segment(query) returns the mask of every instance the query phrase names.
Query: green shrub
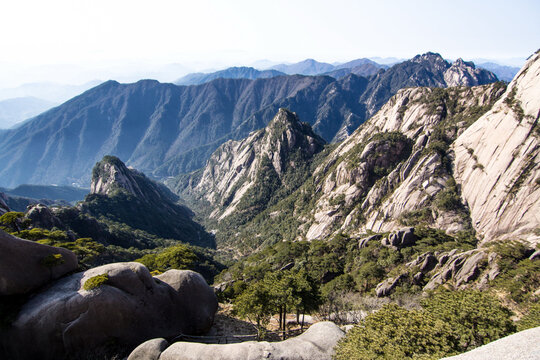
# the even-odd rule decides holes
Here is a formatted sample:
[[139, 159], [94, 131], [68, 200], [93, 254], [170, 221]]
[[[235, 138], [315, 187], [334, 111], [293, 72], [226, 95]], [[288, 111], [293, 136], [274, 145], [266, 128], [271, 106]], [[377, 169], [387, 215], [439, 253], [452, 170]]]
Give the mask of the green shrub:
[[456, 341], [455, 337], [449, 325], [422, 311], [409, 311], [394, 304], [388, 304], [378, 311], [369, 315], [357, 326], [348, 332], [346, 336], [340, 340], [335, 349], [335, 359], [342, 360], [363, 360], [386, 359], [390, 360], [419, 359], [437, 359], [452, 352]]
[[151, 272], [157, 270], [161, 272], [164, 272], [170, 269], [190, 269], [194, 264], [197, 259], [197, 255], [186, 245], [180, 244], [168, 248], [156, 254], [148, 254], [134, 261], [139, 262], [146, 266]]
[[520, 331], [540, 326], [540, 303], [537, 302], [531, 306], [527, 314], [523, 316], [521, 320], [517, 324], [517, 330]]
[[86, 280], [83, 286], [83, 289], [89, 291], [97, 288], [104, 284], [106, 284], [109, 280], [108, 274], [106, 272], [105, 274], [97, 275], [90, 278]]
[[498, 339], [515, 332], [515, 326], [511, 319], [511, 311], [502, 306], [496, 298], [486, 293], [477, 290], [445, 291], [432, 293], [421, 303], [424, 309], [438, 319], [450, 325], [456, 335], [460, 338], [459, 351], [465, 351]]
[[63, 258], [62, 254], [52, 254], [48, 255], [42, 259], [41, 264], [46, 267], [51, 268], [62, 264], [65, 262]]

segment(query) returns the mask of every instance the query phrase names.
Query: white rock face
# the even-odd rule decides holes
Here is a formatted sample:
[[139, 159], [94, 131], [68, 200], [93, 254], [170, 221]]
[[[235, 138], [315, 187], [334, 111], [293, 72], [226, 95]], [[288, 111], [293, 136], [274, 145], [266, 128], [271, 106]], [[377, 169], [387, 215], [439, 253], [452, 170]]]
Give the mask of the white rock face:
[[187, 187], [183, 190], [185, 194], [206, 200], [213, 208], [211, 217], [222, 219], [233, 213], [246, 192], [255, 185], [263, 159], [268, 157], [275, 172], [281, 177], [287, 168], [296, 166], [295, 162], [288, 159], [288, 155], [297, 150], [302, 152], [308, 157], [322, 149], [324, 141], [316, 136], [312, 131], [300, 123], [296, 115], [284, 109], [280, 109], [278, 113], [266, 128], [252, 133], [245, 139], [238, 141], [228, 141], [217, 149], [212, 155], [203, 169], [200, 179], [190, 179]]
[[537, 327], [516, 333], [477, 348], [465, 353], [455, 356], [445, 358], [441, 360], [529, 360], [535, 360], [540, 359], [540, 342], [537, 341], [540, 337], [540, 327]]
[[444, 79], [448, 87], [457, 86], [476, 86], [482, 83], [492, 82], [497, 80], [495, 76], [491, 73], [482, 69], [475, 68], [474, 63], [468, 63], [459, 58], [453, 63], [451, 67], [446, 70], [444, 74]]
[[[352, 235], [370, 230], [380, 232], [393, 230], [403, 225], [398, 223], [400, 216], [409, 212], [428, 208], [437, 194], [446, 187], [446, 182], [451, 175], [443, 165], [439, 154], [423, 152], [425, 147], [430, 145], [431, 135], [438, 124], [445, 119], [441, 115], [442, 109], [434, 108], [429, 99], [434, 90], [427, 88], [411, 88], [399, 91], [380, 111], [340, 145], [315, 172], [314, 178], [321, 182], [321, 195], [317, 201], [313, 214], [313, 219], [305, 236], [307, 240], [322, 239], [341, 231]], [[369, 187], [367, 181], [368, 166], [362, 161], [358, 162], [354, 160], [355, 147], [367, 142], [359, 158], [365, 158], [369, 152], [374, 152], [381, 158], [395, 158], [400, 156], [400, 151], [395, 152], [396, 148], [390, 148], [383, 151], [374, 151], [374, 143], [368, 141], [375, 133], [398, 132], [406, 136], [413, 144], [410, 155], [400, 163], [387, 175]], [[455, 88], [446, 90], [456, 98], [456, 107], [469, 109], [489, 106], [502, 90], [496, 84], [469, 88]], [[435, 211], [432, 215], [434, 222], [432, 226], [440, 228], [452, 233], [463, 229], [463, 219], [454, 212]], [[335, 206], [336, 199], [343, 199], [341, 206]], [[466, 125], [456, 124], [457, 131]], [[360, 201], [360, 206], [353, 206]]]
[[533, 232], [540, 227], [540, 148], [539, 144], [540, 78], [540, 54], [536, 53], [526, 64], [509, 85], [506, 92], [493, 108], [470, 127], [456, 140], [453, 148], [455, 152], [454, 175], [457, 181], [461, 186], [463, 198], [470, 208], [473, 225], [485, 241], [510, 238], [521, 238], [538, 243], [540, 237]]
[[285, 359], [292, 360], [331, 360], [334, 352], [334, 348], [337, 343], [345, 334], [338, 326], [331, 322], [320, 322], [311, 326], [306, 332], [299, 336], [280, 342], [271, 343], [250, 341], [241, 343], [220, 345], [185, 342], [178, 342], [173, 344], [160, 354], [159, 360], [191, 360], [208, 359], [235, 360], [239, 359], [252, 360], [266, 359], [275, 360]]

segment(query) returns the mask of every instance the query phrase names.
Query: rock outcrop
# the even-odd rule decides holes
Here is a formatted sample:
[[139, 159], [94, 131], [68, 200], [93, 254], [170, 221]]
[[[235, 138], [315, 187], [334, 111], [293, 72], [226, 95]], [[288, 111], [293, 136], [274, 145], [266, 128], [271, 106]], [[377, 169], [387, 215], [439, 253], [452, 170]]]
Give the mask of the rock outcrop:
[[[99, 267], [61, 279], [47, 289], [31, 298], [22, 308], [7, 333], [2, 339], [7, 352], [12, 358], [23, 359], [52, 359], [63, 358], [67, 353], [71, 357], [88, 355], [105, 344], [112, 342], [120, 346], [134, 346], [148, 339], [159, 337], [174, 337], [180, 333], [189, 334], [198, 334], [207, 330], [211, 327], [217, 306], [217, 299], [200, 274], [190, 271], [173, 271], [162, 274], [161, 279], [152, 277], [147, 268], [138, 263], [116, 263]], [[32, 346], [26, 346], [28, 339], [32, 339]], [[170, 281], [171, 285], [164, 281]]]
[[492, 342], [462, 354], [455, 356], [445, 358], [440, 360], [535, 360], [540, 359], [540, 342], [537, 341], [540, 337], [540, 327], [537, 327], [516, 333]]
[[161, 353], [159, 360], [190, 360], [209, 359], [232, 360], [242, 359], [249, 360], [257, 360], [261, 359], [280, 360], [284, 359], [291, 360], [331, 360], [333, 353], [333, 349], [337, 343], [345, 334], [338, 326], [331, 322], [320, 322], [313, 325], [304, 333], [297, 337], [278, 342], [271, 343], [267, 342], [256, 342], [252, 341], [234, 344], [218, 345], [184, 342], [178, 342], [173, 344]]
[[128, 357], [127, 360], [158, 360], [161, 354], [170, 344], [163, 338], [159, 338], [146, 341], [133, 350]]
[[5, 194], [1, 192], [0, 193], [0, 215], [2, 215], [5, 213], [10, 211], [10, 210], [7, 204], [6, 205], [6, 201]]
[[404, 229], [391, 233], [388, 237], [381, 240], [381, 244], [384, 246], [391, 247], [395, 249], [399, 249], [405, 247], [414, 245], [416, 238], [414, 234], [414, 228], [407, 228], [409, 229]]
[[511, 238], [523, 238], [535, 242], [540, 241], [540, 236], [534, 233], [540, 226], [540, 128], [539, 120], [540, 112], [540, 52], [531, 57], [509, 85], [505, 93], [489, 111], [458, 137], [453, 146], [455, 152], [454, 177], [461, 186], [462, 196], [470, 209], [473, 224], [479, 235], [486, 241]]
[[33, 205], [30, 205], [27, 209], [25, 216], [31, 220], [34, 227], [38, 227], [48, 229], [55, 227], [59, 228], [63, 228], [63, 225], [60, 219], [54, 215], [52, 211], [44, 204], [37, 204]]
[[[112, 221], [125, 224], [134, 229], [142, 230], [157, 237], [174, 239], [202, 246], [214, 246], [213, 237], [204, 230], [199, 224], [192, 220], [193, 214], [189, 209], [177, 203], [179, 198], [164, 185], [150, 179], [137, 170], [128, 168], [119, 158], [107, 155], [96, 164], [92, 172], [91, 192], [86, 197], [83, 202], [78, 203], [77, 208], [82, 212], [96, 218], [106, 218]], [[135, 245], [141, 247], [140, 243]]]
[[459, 58], [444, 72], [444, 79], [448, 87], [459, 86], [475, 86], [494, 82], [498, 80], [495, 74], [482, 68], [476, 68], [474, 62], [466, 62]]
[[210, 217], [222, 219], [234, 213], [242, 200], [250, 190], [258, 186], [264, 187], [267, 192], [275, 192], [277, 188], [270, 189], [264, 182], [264, 177], [273, 177], [272, 181], [287, 186], [285, 176], [296, 171], [303, 171], [314, 155], [324, 148], [325, 141], [313, 132], [310, 126], [301, 122], [296, 114], [281, 108], [266, 128], [255, 132], [245, 139], [240, 141], [230, 141], [224, 144], [213, 153], [203, 169], [174, 181], [169, 181], [168, 184], [183, 196], [206, 202], [211, 206]]
[[[468, 88], [433, 89], [425, 88], [412, 88], [399, 91], [379, 112], [336, 148], [315, 171], [314, 179], [318, 193], [313, 195], [316, 201], [309, 218], [314, 219], [306, 225], [307, 231], [305, 236], [308, 240], [325, 238], [341, 231], [351, 234], [364, 233], [368, 230], [384, 232], [415, 224], [407, 222], [407, 217], [422, 212], [425, 224], [453, 232], [462, 230], [464, 225], [463, 217], [457, 212], [438, 208], [434, 201], [440, 193], [448, 188], [447, 183], [453, 176], [447, 165], [453, 156], [442, 149], [437, 150], [441, 130], [446, 129], [448, 138], [456, 137], [483, 111], [487, 111], [504, 92], [504, 86], [495, 84]], [[364, 160], [370, 152], [377, 161], [373, 168]], [[376, 144], [385, 141], [390, 151], [376, 148]], [[407, 143], [412, 144], [407, 147], [399, 147]]]
[[37, 289], [62, 276], [77, 269], [78, 263], [76, 255], [67, 249], [54, 247], [18, 238], [0, 230], [0, 296], [20, 294], [24, 294]]

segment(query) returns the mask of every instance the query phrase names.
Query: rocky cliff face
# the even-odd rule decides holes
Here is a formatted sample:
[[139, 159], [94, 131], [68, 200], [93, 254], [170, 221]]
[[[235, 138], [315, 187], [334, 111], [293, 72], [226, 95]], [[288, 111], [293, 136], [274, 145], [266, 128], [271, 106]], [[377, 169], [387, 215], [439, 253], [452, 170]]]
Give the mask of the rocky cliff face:
[[[446, 89], [414, 88], [402, 90], [394, 97], [374, 116], [345, 141], [319, 166], [314, 175], [314, 180], [320, 191], [312, 213], [313, 222], [309, 226], [305, 235], [308, 240], [324, 238], [336, 232], [360, 233], [368, 230], [381, 232], [420, 222], [452, 232], [463, 230], [466, 225], [467, 209], [461, 206], [457, 189], [453, 183], [451, 167], [452, 155], [448, 148], [449, 144], [484, 111], [488, 110], [504, 89], [501, 84], [469, 88], [454, 88]], [[454, 204], [447, 204], [446, 197], [453, 198]]]
[[110, 221], [123, 225], [127, 225], [134, 229], [139, 229], [158, 237], [175, 239], [199, 245], [208, 246], [213, 245], [213, 239], [204, 230], [201, 226], [192, 220], [192, 214], [190, 210], [177, 204], [178, 197], [163, 185], [148, 179], [144, 174], [132, 169], [128, 169], [121, 160], [113, 156], [105, 156], [102, 161], [97, 163], [92, 172], [91, 193], [78, 206], [80, 211], [97, 218], [103, 217]]
[[538, 231], [540, 224], [540, 127], [538, 123], [540, 114], [540, 53], [535, 53], [508, 86], [506, 92], [493, 107], [461, 135], [456, 140], [452, 147], [455, 153], [454, 174], [456, 180], [461, 186], [462, 196], [470, 209], [473, 225], [485, 241], [501, 238], [525, 238], [536, 242], [540, 240]]
[[255, 206], [257, 201], [269, 201], [280, 186], [289, 187], [291, 191], [300, 185], [299, 181], [290, 179], [295, 172], [305, 176], [306, 167], [316, 153], [322, 150], [325, 141], [315, 134], [309, 125], [301, 123], [297, 115], [285, 109], [280, 109], [274, 118], [266, 128], [255, 132], [245, 139], [240, 141], [230, 141], [224, 144], [214, 152], [203, 169], [189, 175], [167, 182], [183, 196], [191, 197], [195, 202], [202, 200], [208, 203], [211, 207], [210, 217], [222, 219], [238, 211], [239, 205], [244, 211], [248, 203]]

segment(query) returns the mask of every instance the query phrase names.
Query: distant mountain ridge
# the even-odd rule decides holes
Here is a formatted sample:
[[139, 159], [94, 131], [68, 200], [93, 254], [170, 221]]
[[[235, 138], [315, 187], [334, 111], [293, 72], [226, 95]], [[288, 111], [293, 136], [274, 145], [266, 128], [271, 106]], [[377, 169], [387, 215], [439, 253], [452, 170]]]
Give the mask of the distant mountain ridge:
[[276, 65], [271, 67], [271, 69], [277, 70], [290, 75], [298, 74], [305, 75], [315, 75], [325, 73], [334, 70], [334, 66], [330, 64], [317, 61], [313, 59], [307, 59], [298, 63], [290, 64], [282, 64]]
[[270, 78], [272, 77], [286, 75], [285, 73], [275, 70], [260, 70], [250, 67], [232, 67], [224, 70], [211, 73], [191, 73], [181, 78], [174, 82], [177, 85], [199, 85], [219, 78], [230, 79], [249, 79]]
[[490, 71], [496, 75], [499, 79], [503, 81], [510, 82], [519, 71], [520, 69], [519, 67], [515, 67], [502, 65], [490, 62], [480, 63], [476, 65], [479, 67]]
[[146, 80], [131, 84], [120, 84], [114, 81], [108, 81], [35, 118], [17, 129], [0, 132], [0, 186], [12, 187], [22, 183], [88, 185], [91, 167], [105, 155], [112, 154], [153, 177], [161, 178], [191, 171], [202, 167], [213, 151], [227, 140], [243, 138], [253, 131], [265, 127], [281, 108], [288, 108], [313, 127], [314, 131], [328, 142], [343, 140], [379, 109], [392, 96], [402, 87], [423, 86], [441, 87], [492, 82], [498, 80], [494, 75], [484, 70], [475, 69], [465, 62], [448, 63], [437, 54], [428, 53], [381, 71], [368, 78], [351, 74], [339, 79], [326, 76], [310, 76], [294, 75], [252, 80], [246, 79], [217, 79], [201, 85], [181, 86]]
[[6, 129], [14, 126], [51, 108], [57, 104], [57, 103], [33, 97], [20, 97], [10, 99], [0, 100], [0, 128]]

